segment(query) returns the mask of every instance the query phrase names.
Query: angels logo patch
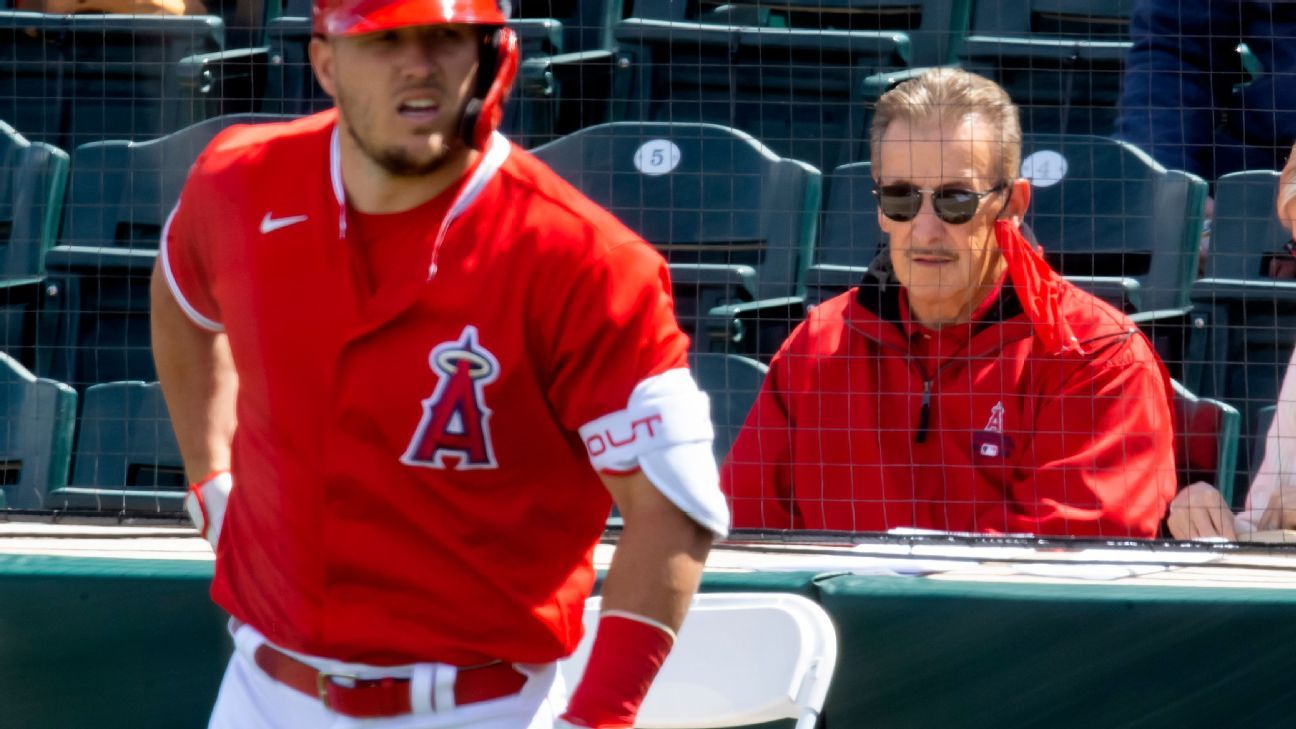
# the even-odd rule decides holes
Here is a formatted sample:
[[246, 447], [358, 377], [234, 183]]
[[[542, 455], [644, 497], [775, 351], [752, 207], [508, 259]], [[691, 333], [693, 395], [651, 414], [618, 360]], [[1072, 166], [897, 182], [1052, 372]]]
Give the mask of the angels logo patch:
[[500, 368], [498, 361], [491, 352], [480, 345], [478, 331], [474, 326], [467, 325], [457, 340], [436, 345], [430, 352], [429, 364], [440, 379], [431, 396], [422, 401], [423, 416], [407, 450], [400, 460], [406, 465], [455, 470], [497, 468], [488, 424], [492, 413], [485, 400], [485, 387], [497, 379]]
[[1004, 431], [1004, 423], [1005, 409], [1001, 401], [993, 406], [988, 420], [982, 431], [973, 433], [973, 448], [974, 462], [982, 463], [1001, 462], [1010, 457], [1014, 449], [1014, 442]]

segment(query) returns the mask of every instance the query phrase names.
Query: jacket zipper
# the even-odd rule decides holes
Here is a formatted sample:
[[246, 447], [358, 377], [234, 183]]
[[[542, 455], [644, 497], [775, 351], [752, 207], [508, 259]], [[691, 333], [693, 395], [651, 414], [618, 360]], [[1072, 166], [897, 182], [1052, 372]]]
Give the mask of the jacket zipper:
[[920, 408], [918, 425], [914, 441], [917, 444], [925, 443], [929, 422], [932, 379], [928, 379], [923, 381], [923, 396]]
[[[925, 444], [930, 428], [931, 398], [933, 385], [942, 372], [955, 363], [958, 358], [958, 353], [945, 360], [929, 377], [924, 369], [913, 357], [908, 349], [893, 344], [882, 339], [864, 334], [867, 338], [871, 339], [880, 346], [900, 353], [913, 370], [923, 378], [923, 396], [920, 405], [918, 423], [914, 438], [914, 444]], [[996, 348], [987, 351], [986, 354], [1001, 351], [1006, 346], [1006, 342], [1001, 341]], [[970, 350], [972, 341], [970, 338], [966, 346]]]

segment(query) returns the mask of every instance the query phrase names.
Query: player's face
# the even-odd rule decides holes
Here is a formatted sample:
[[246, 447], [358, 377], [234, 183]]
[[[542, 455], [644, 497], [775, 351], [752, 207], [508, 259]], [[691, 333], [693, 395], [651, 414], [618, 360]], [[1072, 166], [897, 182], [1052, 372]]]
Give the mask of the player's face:
[[1005, 206], [1007, 188], [980, 198], [967, 222], [947, 222], [960, 210], [973, 210], [966, 192], [986, 192], [1002, 182], [996, 171], [993, 130], [976, 116], [937, 122], [896, 120], [883, 133], [879, 158], [879, 191], [896, 193], [913, 188], [946, 192], [945, 219], [937, 214], [931, 192], [923, 192], [917, 213], [907, 221], [891, 219], [878, 210], [880, 228], [889, 235], [891, 260], [899, 281], [905, 286], [912, 311], [927, 324], [965, 321], [989, 291], [1005, 268], [993, 234], [993, 222]]
[[450, 153], [465, 149], [457, 131], [464, 107], [472, 92], [478, 65], [479, 30], [464, 24], [409, 27], [354, 36], [341, 36], [312, 40], [312, 60], [322, 87], [334, 98], [345, 128], [359, 149], [389, 173], [400, 176], [421, 176], [435, 171]]

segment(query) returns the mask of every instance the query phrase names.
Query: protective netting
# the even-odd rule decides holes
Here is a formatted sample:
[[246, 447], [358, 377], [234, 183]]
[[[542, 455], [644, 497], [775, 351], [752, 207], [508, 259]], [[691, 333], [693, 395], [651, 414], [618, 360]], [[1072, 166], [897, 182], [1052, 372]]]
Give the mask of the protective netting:
[[[1296, 263], [1276, 201], [1281, 171], [1296, 136], [1296, 4], [1283, 2], [875, 0], [610, 0], [526, 2], [510, 8], [524, 58], [500, 127], [507, 135], [657, 248], [669, 263], [677, 316], [693, 342], [692, 371], [711, 399], [726, 487], [739, 528], [862, 533], [904, 528], [1120, 539], [1200, 536], [1275, 538], [1295, 523], [1296, 381], [1284, 377], [1296, 342]], [[311, 66], [311, 8], [307, 2], [22, 1], [0, 13], [0, 428], [0, 495], [11, 513], [182, 517], [185, 474], [150, 354], [150, 281], [163, 228], [194, 160], [215, 135], [232, 124], [279, 122], [332, 107]], [[1016, 111], [982, 87], [970, 96], [886, 96], [935, 67], [964, 69], [999, 84]], [[1010, 221], [1024, 239], [1011, 253], [994, 219]], [[482, 292], [484, 306], [507, 305], [505, 292]]]

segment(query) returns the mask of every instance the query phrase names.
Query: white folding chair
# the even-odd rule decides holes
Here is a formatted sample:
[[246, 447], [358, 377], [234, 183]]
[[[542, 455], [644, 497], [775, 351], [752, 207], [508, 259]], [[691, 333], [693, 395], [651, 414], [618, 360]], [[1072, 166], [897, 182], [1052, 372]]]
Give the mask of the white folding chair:
[[[788, 593], [701, 593], [696, 595], [673, 649], [646, 698], [635, 725], [642, 729], [705, 729], [740, 726], [790, 718], [797, 719], [797, 729], [813, 729], [822, 708], [836, 664], [837, 636], [828, 614], [814, 601]], [[569, 690], [576, 685], [588, 660], [602, 599], [595, 597], [587, 601], [584, 617], [587, 635], [573, 655], [559, 665]]]

